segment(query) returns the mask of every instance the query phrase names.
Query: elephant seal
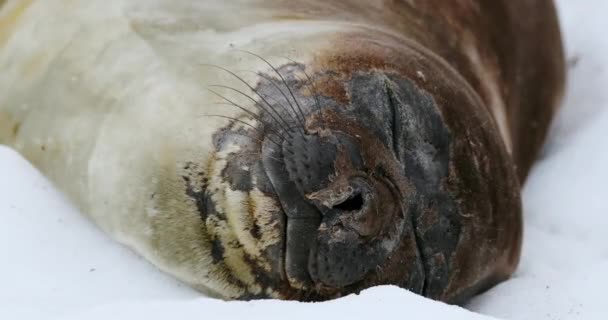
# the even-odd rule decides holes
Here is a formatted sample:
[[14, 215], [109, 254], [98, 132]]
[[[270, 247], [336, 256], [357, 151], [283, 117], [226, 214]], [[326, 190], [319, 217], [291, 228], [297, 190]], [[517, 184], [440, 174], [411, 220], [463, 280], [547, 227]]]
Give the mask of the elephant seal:
[[509, 277], [519, 263], [522, 229], [520, 186], [540, 148], [561, 94], [564, 78], [564, 60], [558, 24], [551, 0], [454, 1], [317, 1], [199, 1], [185, 0], [43, 1], [7, 0], [0, 10], [0, 142], [12, 146], [51, 179], [87, 216], [109, 234], [176, 278], [210, 295], [226, 299], [273, 298], [307, 300], [327, 300], [380, 284], [393, 284], [431, 298], [461, 304], [475, 294]]

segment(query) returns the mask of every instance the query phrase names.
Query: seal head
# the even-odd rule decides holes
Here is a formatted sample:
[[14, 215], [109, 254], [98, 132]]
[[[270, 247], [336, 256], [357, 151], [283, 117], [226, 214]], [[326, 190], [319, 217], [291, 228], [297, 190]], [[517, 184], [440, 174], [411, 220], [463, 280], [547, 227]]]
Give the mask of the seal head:
[[[435, 56], [416, 46], [380, 46], [358, 36], [343, 43], [344, 47], [308, 65], [290, 62], [261, 75], [255, 91], [258, 96], [257, 128], [246, 131], [257, 142], [259, 169], [254, 180], [265, 187], [265, 195], [276, 200], [281, 212], [274, 218], [281, 227], [281, 245], [266, 257], [274, 267], [274, 273], [265, 280], [279, 298], [310, 300], [333, 298], [379, 284], [393, 284], [430, 297], [457, 303], [509, 275], [515, 267], [519, 256], [521, 229], [518, 184], [514, 171], [494, 123], [478, 97], [462, 78]], [[238, 171], [225, 171], [226, 179], [233, 180]]]

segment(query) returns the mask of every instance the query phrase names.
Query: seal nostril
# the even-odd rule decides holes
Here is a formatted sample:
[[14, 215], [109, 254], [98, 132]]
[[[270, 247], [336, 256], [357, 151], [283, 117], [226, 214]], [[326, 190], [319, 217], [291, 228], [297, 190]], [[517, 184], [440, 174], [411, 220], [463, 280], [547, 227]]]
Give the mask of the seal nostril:
[[343, 211], [358, 211], [362, 209], [363, 208], [364, 202], [363, 196], [359, 193], [353, 195], [343, 202], [332, 207], [336, 209]]

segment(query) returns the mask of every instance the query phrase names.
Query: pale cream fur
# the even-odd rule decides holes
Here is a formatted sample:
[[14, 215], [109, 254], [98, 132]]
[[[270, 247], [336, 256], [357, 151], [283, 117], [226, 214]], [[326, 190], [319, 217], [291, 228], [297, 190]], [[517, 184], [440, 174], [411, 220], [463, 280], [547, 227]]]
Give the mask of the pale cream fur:
[[[227, 298], [240, 296], [246, 290], [257, 294], [261, 289], [254, 282], [254, 276], [242, 257], [244, 251], [257, 258], [264, 248], [280, 241], [280, 235], [267, 226], [261, 241], [256, 242], [246, 230], [255, 221], [243, 216], [247, 203], [254, 204], [254, 216], [259, 222], [268, 221], [270, 215], [278, 210], [276, 203], [256, 189], [248, 193], [233, 191], [221, 177], [225, 154], [213, 153], [212, 134], [228, 123], [225, 119], [204, 117], [203, 114], [220, 114], [233, 117], [242, 117], [243, 111], [217, 104], [220, 100], [205, 89], [210, 84], [228, 85], [247, 92], [248, 88], [225, 72], [205, 65], [214, 64], [234, 70], [268, 71], [267, 66], [257, 58], [232, 50], [236, 48], [257, 52], [276, 63], [281, 55], [305, 62], [312, 58], [312, 52], [331, 45], [324, 34], [333, 34], [348, 27], [343, 24], [272, 21], [272, 10], [259, 10], [257, 1], [205, 1], [204, 5], [194, 1], [104, 0], [73, 1], [67, 0], [24, 1], [8, 0], [0, 13], [0, 143], [11, 145], [33, 163], [75, 202], [81, 210], [110, 235], [140, 253], [156, 265], [187, 283], [211, 294]], [[212, 198], [227, 217], [227, 224], [219, 223], [216, 228], [206, 228], [192, 199], [185, 194], [183, 165], [192, 162], [205, 170], [212, 188], [219, 188]], [[225, 245], [237, 239], [243, 247], [226, 247], [224, 266], [211, 263], [210, 237], [220, 237]], [[245, 106], [252, 107], [247, 99], [226, 90], [231, 99]], [[234, 275], [249, 288], [242, 288], [227, 280], [229, 274]], [[255, 73], [239, 72], [250, 84], [255, 84]]]

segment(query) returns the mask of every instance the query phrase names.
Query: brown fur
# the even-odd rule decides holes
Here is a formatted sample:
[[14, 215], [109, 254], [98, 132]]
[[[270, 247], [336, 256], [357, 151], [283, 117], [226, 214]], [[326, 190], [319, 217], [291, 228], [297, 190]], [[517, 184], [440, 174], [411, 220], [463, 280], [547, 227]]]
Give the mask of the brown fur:
[[[331, 96], [338, 102], [347, 98], [341, 85], [356, 73], [375, 70], [396, 73], [414, 81], [420, 89], [431, 94], [439, 106], [445, 123], [455, 139], [451, 152], [450, 177], [443, 185], [458, 201], [465, 222], [460, 242], [451, 263], [455, 266], [448, 286], [428, 293], [433, 298], [454, 302], [462, 302], [472, 295], [508, 277], [516, 268], [520, 255], [522, 228], [520, 187], [540, 149], [561, 95], [565, 75], [563, 51], [554, 7], [551, 1], [415, 1], [387, 1], [381, 11], [344, 9], [344, 19], [370, 21], [394, 32], [394, 36], [384, 33], [365, 32], [339, 36], [330, 52], [320, 55], [314, 68], [333, 75], [317, 83], [323, 95]], [[382, 267], [384, 272], [368, 279], [361, 287], [385, 283], [384, 277], [391, 278], [403, 270], [403, 250], [397, 250], [391, 263]], [[508, 142], [502, 139], [493, 108], [504, 108]], [[341, 1], [332, 5], [347, 8], [364, 4], [358, 1]], [[468, 49], [477, 51], [477, 60], [466, 53]], [[489, 85], [493, 85], [500, 90], [494, 93]], [[432, 215], [433, 208], [429, 208], [427, 215]]]
[[484, 81], [474, 71], [473, 63], [464, 51], [463, 46], [471, 45], [478, 49], [483, 66], [500, 88], [500, 95], [507, 109], [508, 125], [513, 143], [513, 157], [518, 168], [518, 175], [523, 182], [544, 140], [548, 127], [561, 97], [565, 78], [565, 64], [560, 32], [555, 8], [552, 0], [481, 1], [477, 0], [443, 1], [439, 0], [422, 1], [388, 0], [371, 2], [363, 0], [340, 0], [327, 3], [314, 1], [292, 3], [292, 9], [299, 13], [293, 17], [322, 20], [329, 19], [342, 19], [346, 21], [372, 24], [413, 40], [439, 56], [467, 80], [488, 107], [492, 100], [483, 89]]

